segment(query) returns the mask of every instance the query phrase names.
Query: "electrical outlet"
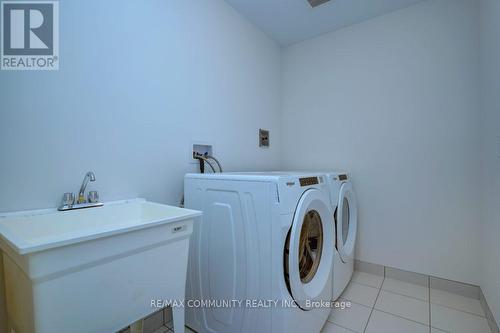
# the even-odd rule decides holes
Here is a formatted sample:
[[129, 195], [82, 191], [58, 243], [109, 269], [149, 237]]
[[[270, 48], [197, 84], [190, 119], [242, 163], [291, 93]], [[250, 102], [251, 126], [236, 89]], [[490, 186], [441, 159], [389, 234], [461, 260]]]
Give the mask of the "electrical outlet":
[[259, 129], [259, 147], [269, 147], [270, 142], [269, 137], [269, 130]]

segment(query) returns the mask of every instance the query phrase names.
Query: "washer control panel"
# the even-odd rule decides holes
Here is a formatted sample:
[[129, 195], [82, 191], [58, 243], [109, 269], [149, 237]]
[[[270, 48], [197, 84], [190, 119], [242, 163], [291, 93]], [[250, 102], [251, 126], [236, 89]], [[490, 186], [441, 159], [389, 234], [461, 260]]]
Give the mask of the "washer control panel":
[[348, 180], [348, 175], [346, 174], [340, 174], [339, 176], [338, 174], [338, 178], [340, 181], [344, 181]]
[[319, 184], [319, 182], [318, 177], [307, 177], [303, 178], [299, 178], [299, 180], [301, 187], [315, 185]]

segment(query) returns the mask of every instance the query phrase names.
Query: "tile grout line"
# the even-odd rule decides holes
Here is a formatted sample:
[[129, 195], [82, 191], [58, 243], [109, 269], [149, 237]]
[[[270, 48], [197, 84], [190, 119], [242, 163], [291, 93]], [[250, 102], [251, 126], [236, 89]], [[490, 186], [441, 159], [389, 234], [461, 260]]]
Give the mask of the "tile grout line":
[[327, 320], [329, 324], [330, 323], [333, 324], [342, 328], [348, 331], [355, 333], [357, 333], [357, 332], [351, 329], [338, 324], [333, 322], [331, 322]]
[[[430, 301], [427, 299], [423, 299], [403, 294], [391, 290], [380, 288], [382, 287], [376, 287], [364, 284], [356, 283], [358, 282], [352, 282], [355, 284], [359, 284], [363, 286], [372, 288], [373, 289], [377, 289], [381, 292], [384, 292], [403, 297], [413, 299], [411, 300], [419, 301], [425, 303]], [[370, 308], [374, 307], [373, 306], [358, 302], [352, 300], [345, 297], [339, 297], [339, 299], [343, 299], [350, 302], [364, 307]], [[474, 315], [474, 313], [467, 312], [447, 306], [439, 304], [436, 305], [438, 305], [469, 314]], [[386, 280], [382, 280], [382, 286], [384, 281]], [[483, 316], [475, 315], [481, 317]]]
[[382, 283], [378, 291], [378, 293], [372, 308], [371, 309], [370, 314], [367, 321], [363, 331], [363, 333], [366, 333], [366, 330], [371, 319], [371, 317], [375, 308], [375, 306], [378, 300], [380, 293], [381, 293], [383, 284], [385, 280], [385, 266], [384, 268], [384, 277], [382, 281]]
[[339, 297], [338, 301], [339, 300], [343, 300], [359, 306], [371, 309], [374, 307], [372, 306], [371, 306], [357, 302], [351, 300], [343, 297]]
[[382, 291], [396, 295], [404, 297], [411, 298], [411, 299], [423, 302], [427, 302], [430, 300], [426, 299], [423, 299], [408, 295], [397, 292], [391, 290], [385, 289], [382, 288]]
[[377, 309], [373, 309], [376, 310], [379, 312], [381, 312], [389, 315], [395, 317], [408, 321], [421, 325], [425, 327], [425, 326], [429, 326], [429, 325], [422, 322], [417, 321], [413, 319], [408, 318], [400, 315], [389, 312], [385, 310]]
[[446, 305], [431, 302], [431, 304], [435, 305], [449, 309], [454, 310], [458, 312], [464, 313], [470, 315], [482, 318], [486, 318], [486, 315], [479, 315], [479, 314], [466, 311], [453, 307]]
[[[373, 288], [375, 289], [379, 289], [379, 287], [376, 287], [372, 285], [366, 284], [368, 283], [363, 283], [355, 281], [350, 282], [356, 284], [357, 284], [367, 287]], [[384, 279], [383, 276], [382, 279]]]

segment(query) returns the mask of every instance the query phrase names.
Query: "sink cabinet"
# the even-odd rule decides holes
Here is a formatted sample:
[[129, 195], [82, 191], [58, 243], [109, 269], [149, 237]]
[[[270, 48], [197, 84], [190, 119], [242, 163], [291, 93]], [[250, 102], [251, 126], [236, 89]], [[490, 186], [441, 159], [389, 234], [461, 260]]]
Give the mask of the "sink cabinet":
[[[96, 218], [101, 221], [85, 221], [80, 212], [74, 211], [62, 216], [55, 212], [29, 222], [30, 218], [22, 215], [5, 216], [0, 219], [0, 228], [8, 322], [8, 333], [93, 333], [114, 332], [159, 309], [152, 307], [152, 300], [184, 300], [189, 243], [194, 217], [199, 216], [199, 212], [137, 200], [115, 203], [88, 213], [88, 217]], [[51, 232], [30, 232], [29, 227], [37, 228], [32, 223], [49, 223], [51, 217], [60, 218]], [[183, 308], [174, 308], [174, 325], [184, 327]], [[81, 226], [75, 225], [69, 227], [64, 223], [76, 223], [84, 221]], [[15, 222], [26, 225], [16, 227]], [[106, 222], [109, 219], [118, 221]]]

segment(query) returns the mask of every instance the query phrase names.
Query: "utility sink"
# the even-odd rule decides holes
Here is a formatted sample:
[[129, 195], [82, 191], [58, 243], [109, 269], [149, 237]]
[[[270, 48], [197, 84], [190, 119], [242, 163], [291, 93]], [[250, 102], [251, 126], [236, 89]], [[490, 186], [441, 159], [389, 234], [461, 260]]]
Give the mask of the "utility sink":
[[[184, 300], [184, 295], [189, 243], [193, 221], [201, 212], [134, 199], [125, 201], [105, 203], [103, 207], [60, 212], [55, 209], [0, 214], [0, 247], [3, 257], [8, 333], [112, 333], [157, 310], [152, 305], [154, 300]], [[174, 312], [174, 325], [184, 326], [183, 309], [177, 308]]]

